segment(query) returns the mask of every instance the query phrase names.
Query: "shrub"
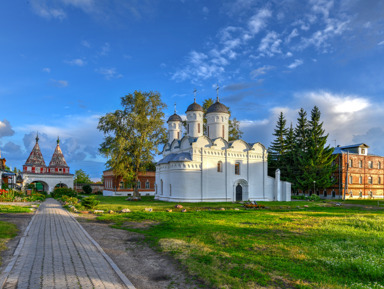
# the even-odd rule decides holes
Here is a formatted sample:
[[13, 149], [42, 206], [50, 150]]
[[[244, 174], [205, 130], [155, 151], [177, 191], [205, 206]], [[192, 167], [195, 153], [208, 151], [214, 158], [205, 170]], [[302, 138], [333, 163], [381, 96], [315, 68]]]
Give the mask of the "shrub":
[[320, 201], [321, 199], [318, 195], [314, 194], [312, 194], [308, 199], [311, 201]]
[[93, 197], [87, 197], [83, 199], [82, 198], [81, 205], [84, 207], [88, 209], [92, 209], [98, 205], [101, 202], [97, 200]]
[[92, 187], [88, 184], [87, 184], [82, 187], [82, 188], [85, 194], [91, 194], [92, 192]]
[[52, 197], [56, 199], [62, 198], [62, 196], [67, 195], [65, 196], [72, 197], [77, 197], [78, 194], [77, 193], [75, 190], [68, 188], [56, 188], [51, 194]]
[[46, 196], [42, 194], [38, 193], [32, 193], [31, 196], [30, 196], [26, 198], [28, 202], [29, 201], [31, 202], [38, 201], [44, 201], [46, 198]]
[[95, 195], [103, 195], [103, 192], [102, 191], [99, 191], [95, 192]]

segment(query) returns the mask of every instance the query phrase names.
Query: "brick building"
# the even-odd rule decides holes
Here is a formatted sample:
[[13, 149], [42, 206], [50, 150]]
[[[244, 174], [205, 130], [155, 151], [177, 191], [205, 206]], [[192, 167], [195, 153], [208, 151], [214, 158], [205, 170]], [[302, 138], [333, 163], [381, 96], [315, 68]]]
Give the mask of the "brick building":
[[335, 185], [322, 192], [315, 192], [323, 197], [332, 198], [343, 198], [344, 193], [346, 199], [367, 198], [384, 198], [384, 157], [375, 155], [368, 154], [369, 146], [363, 143], [351, 145], [341, 147], [341, 146], [336, 147], [333, 154], [337, 155], [335, 162], [339, 169], [333, 174], [336, 181]]
[[[133, 196], [133, 190], [132, 185], [128, 183], [123, 181], [121, 177], [116, 179], [116, 178], [112, 170], [103, 171], [104, 185], [103, 196]], [[155, 171], [148, 171], [143, 173], [139, 173], [139, 180], [138, 185], [139, 191], [142, 196], [149, 195], [155, 195]]]

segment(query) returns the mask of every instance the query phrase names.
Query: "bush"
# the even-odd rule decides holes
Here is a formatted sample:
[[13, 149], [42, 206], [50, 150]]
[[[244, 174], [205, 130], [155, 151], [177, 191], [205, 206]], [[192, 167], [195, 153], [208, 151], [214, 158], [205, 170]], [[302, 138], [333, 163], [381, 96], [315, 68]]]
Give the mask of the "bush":
[[103, 192], [102, 191], [99, 191], [95, 192], [95, 195], [103, 195]]
[[38, 201], [44, 201], [46, 198], [46, 196], [42, 194], [38, 193], [32, 193], [31, 196], [30, 196], [26, 199], [31, 202]]
[[307, 199], [310, 201], [320, 201], [321, 199], [318, 195], [314, 194], [313, 194]]
[[88, 209], [92, 209], [97, 206], [100, 202], [101, 201], [96, 200], [95, 197], [87, 197], [83, 199], [82, 198], [81, 205], [84, 207]]
[[56, 188], [51, 194], [52, 197], [56, 199], [60, 199], [61, 197], [65, 195], [69, 197], [77, 197], [78, 194], [77, 193], [75, 190], [68, 188]]
[[91, 194], [92, 192], [92, 187], [88, 184], [87, 184], [82, 187], [82, 188], [85, 194]]

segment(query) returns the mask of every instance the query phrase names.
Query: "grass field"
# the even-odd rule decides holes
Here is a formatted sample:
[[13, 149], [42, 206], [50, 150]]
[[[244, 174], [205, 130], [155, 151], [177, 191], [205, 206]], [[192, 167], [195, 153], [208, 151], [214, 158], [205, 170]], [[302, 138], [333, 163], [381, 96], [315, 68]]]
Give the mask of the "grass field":
[[[131, 209], [132, 213], [99, 216], [100, 220], [113, 222], [115, 227], [142, 233], [150, 244], [161, 251], [168, 252], [178, 259], [188, 272], [212, 288], [257, 288], [261, 287], [280, 288], [384, 288], [384, 210], [371, 209], [356, 207], [351, 208], [337, 207], [329, 203], [299, 201], [283, 203], [271, 202], [262, 203], [269, 209], [246, 210], [236, 203], [187, 203], [182, 205], [188, 210], [185, 214], [174, 208], [175, 203], [161, 202], [146, 198], [139, 202], [124, 201], [124, 197], [97, 197], [101, 202], [97, 209], [111, 209], [115, 211], [125, 208]], [[150, 225], [143, 229], [132, 227], [129, 222], [146, 222]], [[153, 208], [153, 212], [144, 212], [144, 208]], [[173, 213], [168, 213], [164, 210], [172, 209]], [[225, 211], [217, 210], [224, 207]], [[366, 202], [361, 205], [371, 205]]]
[[30, 213], [31, 211], [32, 210], [28, 207], [19, 206], [7, 205], [0, 205], [0, 213]]

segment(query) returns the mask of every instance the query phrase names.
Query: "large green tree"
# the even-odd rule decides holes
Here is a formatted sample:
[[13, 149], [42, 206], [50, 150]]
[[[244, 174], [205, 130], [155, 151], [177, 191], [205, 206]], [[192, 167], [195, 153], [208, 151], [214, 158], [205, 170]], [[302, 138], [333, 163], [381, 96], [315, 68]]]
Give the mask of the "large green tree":
[[136, 91], [121, 98], [121, 103], [122, 109], [109, 113], [101, 117], [97, 128], [104, 133], [104, 142], [100, 145], [100, 149], [101, 154], [107, 157], [107, 166], [113, 169], [116, 178], [122, 178], [127, 182], [132, 182], [134, 187], [134, 196], [140, 196], [137, 186], [139, 173], [145, 171], [148, 166], [153, 160], [154, 155], [159, 152], [158, 146], [166, 141], [166, 132], [164, 126], [164, 115], [163, 110], [166, 106], [161, 100], [160, 94], [155, 92], [146, 92]]
[[275, 140], [271, 144], [271, 145], [268, 149], [268, 165], [269, 175], [274, 176], [275, 170], [279, 168], [282, 175], [285, 175], [285, 168], [284, 157], [283, 157], [286, 152], [286, 139], [288, 130], [286, 127], [286, 120], [283, 113], [281, 111], [274, 131], [273, 136], [275, 136]]
[[75, 177], [74, 182], [78, 184], [88, 184], [92, 183], [92, 182], [88, 174], [86, 174], [86, 172], [81, 169], [75, 171]]

